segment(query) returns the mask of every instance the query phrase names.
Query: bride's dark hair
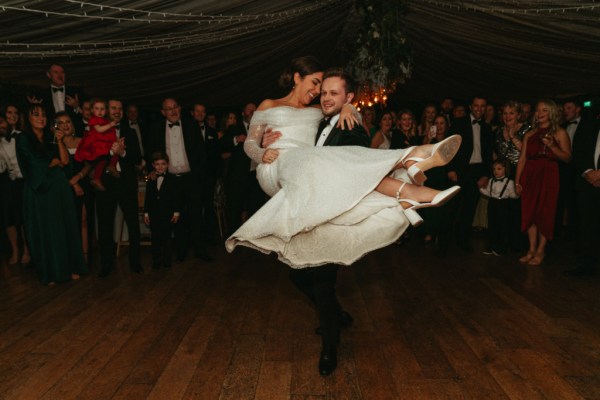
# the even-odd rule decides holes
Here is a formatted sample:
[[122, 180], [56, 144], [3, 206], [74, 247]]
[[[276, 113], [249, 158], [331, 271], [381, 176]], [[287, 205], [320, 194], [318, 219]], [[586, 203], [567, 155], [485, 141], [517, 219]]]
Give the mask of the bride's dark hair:
[[290, 64], [281, 74], [278, 81], [280, 87], [287, 90], [291, 90], [294, 85], [294, 74], [297, 73], [302, 77], [318, 72], [322, 72], [324, 69], [321, 63], [313, 56], [303, 56], [292, 60]]

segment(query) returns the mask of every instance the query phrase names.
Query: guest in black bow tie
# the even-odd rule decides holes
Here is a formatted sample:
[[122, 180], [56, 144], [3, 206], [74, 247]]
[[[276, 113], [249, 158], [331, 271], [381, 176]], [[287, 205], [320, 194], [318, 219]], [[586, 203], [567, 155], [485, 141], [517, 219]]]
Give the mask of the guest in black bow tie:
[[[559, 161], [559, 196], [557, 206], [557, 215], [556, 226], [566, 238], [574, 238], [579, 231], [578, 226], [579, 217], [578, 215], [577, 198], [578, 190], [575, 189], [574, 184], [579, 178], [575, 170], [574, 161], [568, 162], [563, 162]], [[564, 122], [562, 126], [568, 134], [572, 146], [579, 137], [585, 137], [591, 134], [593, 130], [593, 121], [582, 116], [583, 103], [579, 99], [571, 98], [564, 101], [562, 114]]]
[[485, 196], [489, 198], [487, 211], [488, 231], [488, 246], [484, 254], [489, 255], [499, 256], [506, 253], [508, 249], [508, 241], [510, 234], [510, 204], [509, 199], [516, 199], [518, 196], [515, 189], [514, 181], [508, 178], [508, 162], [504, 160], [498, 160], [493, 163], [493, 177], [485, 188], [480, 188], [480, 192]]
[[[203, 149], [198, 124], [188, 119], [182, 119], [181, 108], [178, 102], [172, 98], [166, 98], [162, 103], [162, 108], [161, 112], [165, 119], [160, 121], [154, 126], [150, 136], [150, 144], [146, 151], [149, 156], [158, 150], [169, 156], [168, 172], [174, 175], [176, 186], [181, 202], [181, 220], [175, 227], [175, 243], [177, 250], [177, 257], [181, 262], [186, 258], [188, 247], [193, 247], [196, 257], [208, 262], [213, 260], [206, 252], [203, 240], [203, 226], [202, 209], [197, 205], [202, 204], [202, 183], [206, 168], [206, 157]], [[152, 164], [152, 160], [147, 160], [148, 164]]]
[[165, 153], [158, 151], [152, 154], [153, 161], [152, 165], [156, 174], [156, 180], [149, 180], [146, 187], [144, 207], [144, 220], [145, 224], [149, 225], [152, 233], [152, 246], [153, 268], [158, 268], [162, 265], [166, 268], [170, 268], [171, 264], [171, 238], [174, 227], [179, 221], [180, 214], [179, 210], [180, 206], [178, 199], [175, 183], [175, 177], [167, 172], [169, 159]]
[[[3, 114], [8, 118], [0, 117], [0, 200], [1, 220], [6, 232], [11, 248], [11, 254], [9, 260], [9, 265], [17, 264], [20, 260], [22, 264], [29, 264], [31, 259], [25, 235], [23, 219], [23, 198], [24, 182], [22, 173], [17, 159], [15, 138], [21, 132], [13, 129], [18, 123], [19, 117], [17, 106], [9, 104]], [[19, 244], [22, 243], [22, 254], [20, 257]]]
[[26, 98], [30, 104], [41, 104], [45, 109], [47, 115], [52, 116], [61, 111], [65, 111], [68, 113], [75, 125], [76, 132], [83, 132], [84, 127], [82, 120], [80, 102], [86, 97], [80, 89], [67, 85], [66, 80], [66, 75], [64, 67], [59, 64], [51, 64], [46, 74], [51, 86], [40, 95], [31, 95]]
[[448, 178], [454, 183], [458, 183], [461, 187], [461, 198], [457, 221], [458, 246], [467, 252], [472, 252], [470, 240], [472, 225], [479, 196], [479, 189], [487, 186], [489, 170], [491, 169], [493, 142], [493, 137], [490, 126], [482, 119], [488, 102], [484, 96], [479, 95], [474, 97], [471, 102], [469, 115], [461, 118], [455, 117], [449, 131], [449, 135], [458, 134], [462, 136], [462, 144], [457, 154], [448, 167]]

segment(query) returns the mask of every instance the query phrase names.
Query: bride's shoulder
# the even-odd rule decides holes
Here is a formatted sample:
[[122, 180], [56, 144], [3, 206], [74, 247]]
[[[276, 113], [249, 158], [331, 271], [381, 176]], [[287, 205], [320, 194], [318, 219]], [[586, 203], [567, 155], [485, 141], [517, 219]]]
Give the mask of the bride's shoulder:
[[264, 111], [281, 105], [282, 104], [278, 104], [277, 100], [269, 99], [264, 99], [260, 104], [257, 109], [257, 111]]

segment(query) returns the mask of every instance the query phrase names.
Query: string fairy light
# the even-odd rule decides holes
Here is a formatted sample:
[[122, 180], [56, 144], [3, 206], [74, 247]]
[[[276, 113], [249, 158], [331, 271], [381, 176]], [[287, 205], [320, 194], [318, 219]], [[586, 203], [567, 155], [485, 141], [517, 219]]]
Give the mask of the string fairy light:
[[[212, 15], [203, 13], [199, 14], [185, 14], [133, 9], [86, 2], [66, 0], [69, 3], [76, 4], [81, 11], [76, 13], [71, 10], [65, 12], [40, 10], [24, 6], [20, 7], [4, 6], [12, 11], [36, 13], [49, 13], [51, 17], [97, 19], [120, 22], [145, 23], [159, 22], [180, 23], [194, 22], [195, 28], [176, 34], [169, 33], [161, 36], [143, 36], [134, 38], [93, 41], [55, 42], [12, 42], [0, 43], [0, 55], [12, 58], [23, 58], [77, 56], [88, 56], [108, 54], [117, 54], [174, 48], [184, 46], [207, 45], [285, 26], [287, 22], [296, 19], [299, 13], [307, 16], [331, 7], [342, 5], [343, 0], [331, 0], [313, 3], [307, 6], [280, 12], [261, 14]], [[91, 6], [101, 10], [138, 13], [144, 17], [133, 16], [95, 15], [88, 9], [81, 9]], [[223, 26], [215, 28], [208, 27], [212, 22]], [[161, 15], [169, 19], [144, 18]]]

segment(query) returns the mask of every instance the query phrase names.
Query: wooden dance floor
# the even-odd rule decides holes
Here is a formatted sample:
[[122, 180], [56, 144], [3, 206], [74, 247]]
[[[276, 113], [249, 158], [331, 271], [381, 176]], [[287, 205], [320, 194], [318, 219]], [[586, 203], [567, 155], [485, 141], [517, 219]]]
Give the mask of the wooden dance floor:
[[31, 271], [3, 265], [0, 283], [0, 399], [267, 399], [317, 400], [337, 399], [600, 399], [600, 278], [570, 278], [561, 276], [571, 259], [566, 245], [548, 255], [543, 267], [520, 266], [515, 253], [501, 258], [483, 256], [479, 253], [467, 256], [452, 248], [447, 258], [434, 257], [432, 248], [415, 240], [402, 246], [392, 246], [369, 255], [352, 267], [340, 270], [338, 293], [344, 308], [354, 316], [355, 324], [343, 332], [336, 372], [325, 379], [316, 371], [321, 339], [313, 333], [318, 321], [313, 311], [288, 280], [287, 270], [274, 258], [244, 248], [229, 256], [220, 246], [210, 249], [216, 260], [212, 265], [191, 259], [168, 270], [149, 269], [149, 248], [142, 249], [146, 267], [143, 276], [128, 271], [126, 249], [117, 269], [108, 279], [97, 279], [98, 263], [91, 265], [92, 273], [79, 281], [43, 287]]

